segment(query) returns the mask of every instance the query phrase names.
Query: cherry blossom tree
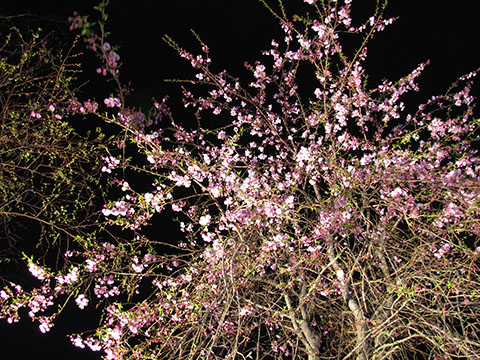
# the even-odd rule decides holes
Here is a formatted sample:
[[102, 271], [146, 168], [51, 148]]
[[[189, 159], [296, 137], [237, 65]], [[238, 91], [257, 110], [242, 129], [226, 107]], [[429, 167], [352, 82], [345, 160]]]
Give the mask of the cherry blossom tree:
[[[364, 64], [367, 57], [367, 41], [394, 21], [382, 17], [383, 2], [368, 19], [351, 19], [351, 0], [305, 0], [309, 16], [290, 16], [282, 4], [277, 9], [264, 0], [260, 1], [277, 18], [285, 35], [273, 41], [261, 61], [246, 65], [252, 78], [243, 80], [224, 71], [214, 72], [208, 46], [197, 36], [202, 51], [198, 54], [185, 50], [169, 37], [164, 40], [191, 64], [197, 75], [183, 82], [184, 106], [193, 110], [197, 124], [176, 121], [166, 99], [156, 102], [148, 115], [127, 106], [128, 95], [120, 80], [118, 53], [106, 40], [103, 22], [97, 35], [86, 17], [75, 16], [72, 27], [79, 27], [103, 63], [97, 72], [114, 78], [118, 94], [104, 98], [106, 112], [97, 112], [104, 120], [122, 127], [125, 137], [117, 142], [119, 154], [105, 159], [104, 169], [123, 193], [106, 204], [102, 212], [111, 224], [120, 227], [131, 236], [102, 241], [79, 241], [77, 250], [67, 253], [72, 267], [67, 271], [53, 270], [30, 261], [30, 272], [41, 282], [42, 301], [12, 284], [1, 292], [2, 315], [13, 319], [21, 306], [29, 307], [47, 328], [52, 318], [40, 315], [58, 300], [70, 296], [82, 310], [91, 303], [105, 306], [101, 322], [95, 332], [71, 335], [74, 345], [104, 352], [105, 359], [358, 359], [435, 359], [478, 358], [480, 344], [478, 319], [480, 306], [479, 277], [480, 194], [478, 145], [479, 123], [473, 112], [474, 100], [470, 93], [475, 72], [463, 76], [442, 95], [437, 95], [411, 111], [403, 101], [406, 94], [419, 90], [416, 81], [427, 64], [422, 64], [397, 81], [385, 80], [378, 84], [369, 84]], [[149, 236], [149, 225], [168, 219], [177, 224], [183, 236], [179, 240], [167, 232]], [[310, 84], [300, 84], [297, 76], [300, 71], [310, 71]], [[150, 181], [148, 190], [134, 185], [139, 176]], [[144, 157], [130, 161], [126, 155], [133, 147]], [[359, 45], [354, 50], [342, 46], [346, 36]], [[105, 2], [97, 8], [105, 21]]]

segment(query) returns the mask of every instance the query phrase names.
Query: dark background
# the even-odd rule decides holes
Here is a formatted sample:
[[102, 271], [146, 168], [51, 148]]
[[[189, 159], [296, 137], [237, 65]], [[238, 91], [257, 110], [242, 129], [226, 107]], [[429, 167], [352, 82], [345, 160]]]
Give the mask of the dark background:
[[[167, 33], [186, 49], [196, 53], [200, 48], [188, 29], [193, 28], [210, 48], [214, 70], [228, 69], [232, 75], [244, 75], [243, 61], [252, 63], [259, 58], [260, 51], [268, 48], [272, 38], [281, 36], [275, 20], [258, 0], [178, 0], [174, 1], [154, 0], [117, 1], [112, 0], [108, 10], [110, 17], [106, 29], [112, 32], [110, 42], [121, 46], [120, 53], [123, 63], [122, 77], [124, 81], [130, 81], [135, 91], [130, 100], [132, 104], [145, 110], [150, 106], [152, 97], [159, 99], [168, 93], [174, 98], [179, 96], [178, 87], [164, 84], [163, 78], [181, 78], [190, 74], [189, 64], [181, 58], [160, 39]], [[394, 80], [414, 69], [421, 61], [432, 60], [420, 80], [421, 94], [417, 95], [420, 100], [435, 94], [443, 93], [456, 78], [477, 68], [480, 64], [478, 56], [478, 37], [480, 33], [480, 23], [476, 9], [476, 0], [443, 2], [424, 0], [390, 0], [386, 15], [399, 17], [398, 21], [370, 42], [367, 69], [372, 85], [384, 78]], [[33, 358], [64, 359], [98, 359], [100, 354], [74, 348], [66, 338], [64, 334], [82, 329], [94, 328], [97, 320], [89, 310], [77, 309], [60, 318], [49, 334], [41, 334], [36, 323], [32, 324], [26, 315], [20, 324], [9, 325], [4, 321], [0, 322], [1, 359], [29, 359]], [[46, 0], [42, 1], [2, 0], [0, 4], [0, 16], [22, 15], [22, 21], [45, 24], [60, 31], [67, 31], [66, 18], [76, 10], [81, 14], [92, 14], [92, 18], [97, 15], [92, 9], [99, 1], [85, 0], [75, 1]], [[373, 8], [374, 0], [353, 0], [355, 12], [364, 20]], [[291, 12], [304, 6], [302, 0], [283, 0]], [[102, 82], [101, 78], [92, 71], [91, 78]], [[88, 64], [94, 69], [98, 64]]]

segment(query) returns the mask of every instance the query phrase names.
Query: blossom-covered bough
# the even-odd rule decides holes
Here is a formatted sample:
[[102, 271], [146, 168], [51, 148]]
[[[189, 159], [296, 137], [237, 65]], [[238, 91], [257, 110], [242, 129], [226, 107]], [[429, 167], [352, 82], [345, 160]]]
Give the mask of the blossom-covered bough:
[[[119, 111], [99, 115], [123, 128], [127, 137], [146, 158], [143, 166], [120, 157], [106, 159], [105, 170], [112, 173], [125, 195], [107, 204], [103, 215], [134, 234], [130, 240], [89, 243], [70, 254], [73, 268], [67, 275], [32, 266], [33, 272], [52, 292], [52, 300], [75, 288], [76, 304], [84, 309], [90, 301], [105, 303], [104, 317], [95, 333], [71, 336], [75, 345], [104, 351], [106, 359], [378, 359], [439, 359], [478, 358], [480, 352], [479, 205], [480, 195], [478, 143], [479, 124], [474, 115], [470, 88], [475, 72], [462, 77], [443, 95], [435, 96], [409, 114], [402, 101], [404, 94], [418, 90], [416, 80], [426, 63], [396, 82], [385, 81], [375, 86], [367, 84], [364, 66], [367, 40], [393, 21], [382, 17], [380, 3], [375, 14], [358, 26], [351, 18], [351, 1], [306, 1], [311, 17], [288, 16], [282, 5], [278, 11], [261, 1], [279, 19], [285, 38], [272, 41], [272, 48], [264, 52], [265, 61], [247, 65], [253, 75], [247, 84], [223, 71], [214, 73], [206, 44], [201, 43], [203, 53], [196, 55], [181, 48], [169, 37], [164, 38], [197, 71], [195, 78], [184, 82], [184, 105], [194, 109], [198, 127], [175, 122], [165, 101], [158, 102], [147, 116], [126, 107], [124, 90], [105, 100], [106, 106]], [[177, 240], [165, 233], [153, 238], [141, 232], [147, 224], [156, 222], [164, 214], [175, 218], [185, 238]], [[103, 34], [90, 42], [104, 60], [104, 72], [118, 78], [118, 71], [108, 61], [111, 45], [106, 46]], [[2, 292], [2, 312], [14, 311], [16, 294], [13, 287]], [[134, 190], [133, 179], [142, 174], [153, 181], [148, 192]], [[350, 53], [342, 49], [340, 34], [360, 40], [358, 49]], [[299, 68], [311, 70], [311, 84], [296, 83]], [[114, 170], [118, 165], [127, 169], [132, 181]], [[209, 89], [196, 96], [196, 88]]]

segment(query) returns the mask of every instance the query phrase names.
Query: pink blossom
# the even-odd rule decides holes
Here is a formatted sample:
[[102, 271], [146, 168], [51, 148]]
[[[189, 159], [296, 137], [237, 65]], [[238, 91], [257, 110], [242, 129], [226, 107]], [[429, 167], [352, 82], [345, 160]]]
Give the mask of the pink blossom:
[[394, 197], [399, 197], [404, 195], [408, 195], [407, 194], [404, 190], [399, 187], [395, 188], [390, 194], [390, 196], [396, 198]]
[[31, 117], [39, 119], [41, 118], [41, 115], [37, 112], [33, 110], [32, 110], [30, 114]]
[[39, 328], [42, 333], [45, 333], [50, 331], [50, 330], [53, 326], [53, 324], [50, 318], [46, 317], [40, 317], [38, 319], [40, 323]]
[[111, 170], [115, 169], [116, 167], [120, 162], [120, 160], [112, 156], [107, 156], [109, 157], [105, 157], [101, 158], [105, 161], [106, 165], [107, 166], [103, 166], [101, 170], [103, 172], [111, 173]]
[[251, 315], [253, 311], [253, 308], [250, 306], [246, 307], [245, 307], [241, 309], [240, 308], [239, 315], [240, 316], [244, 316]]
[[75, 301], [77, 305], [80, 309], [84, 309], [87, 305], [88, 307], [89, 302], [88, 298], [86, 298], [84, 294], [80, 294], [75, 300]]
[[265, 66], [260, 64], [258, 65], [257, 65], [255, 69], [254, 76], [258, 79], [265, 77]]
[[121, 107], [121, 103], [120, 99], [119, 99], [115, 97], [112, 97], [104, 99], [104, 102], [107, 107]]
[[182, 206], [180, 206], [180, 205], [176, 203], [172, 203], [172, 205], [171, 206], [173, 211], [178, 212], [182, 211]]
[[147, 254], [144, 255], [142, 262], [145, 263], [151, 263], [156, 261], [156, 256], [152, 254], [147, 253]]
[[211, 219], [211, 216], [209, 215], [203, 215], [205, 216], [201, 216], [199, 220], [199, 224], [202, 226], [206, 226], [210, 223]]
[[31, 274], [35, 277], [40, 280], [45, 280], [48, 276], [47, 272], [40, 266], [37, 265], [30, 261], [28, 265], [29, 270]]
[[78, 335], [76, 336], [71, 336], [70, 339], [72, 343], [75, 347], [82, 348], [82, 349], [85, 348], [84, 342], [82, 338]]
[[141, 273], [144, 269], [144, 265], [135, 263], [134, 262], [131, 266], [134, 271], [138, 273]]
[[70, 272], [66, 275], [63, 276], [61, 275], [57, 277], [56, 278], [59, 284], [64, 285], [69, 285], [74, 283], [78, 281], [79, 270], [78, 267], [73, 267]]

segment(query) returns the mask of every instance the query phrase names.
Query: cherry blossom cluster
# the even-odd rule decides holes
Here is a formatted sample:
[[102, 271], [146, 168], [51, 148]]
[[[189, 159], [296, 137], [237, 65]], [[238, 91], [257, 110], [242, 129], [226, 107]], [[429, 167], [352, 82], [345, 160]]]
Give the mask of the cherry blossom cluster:
[[98, 104], [94, 101], [93, 101], [89, 99], [87, 101], [83, 102], [83, 104], [76, 100], [73, 100], [69, 101], [68, 111], [72, 112], [73, 113], [85, 114], [92, 113], [96, 112], [98, 108]]

